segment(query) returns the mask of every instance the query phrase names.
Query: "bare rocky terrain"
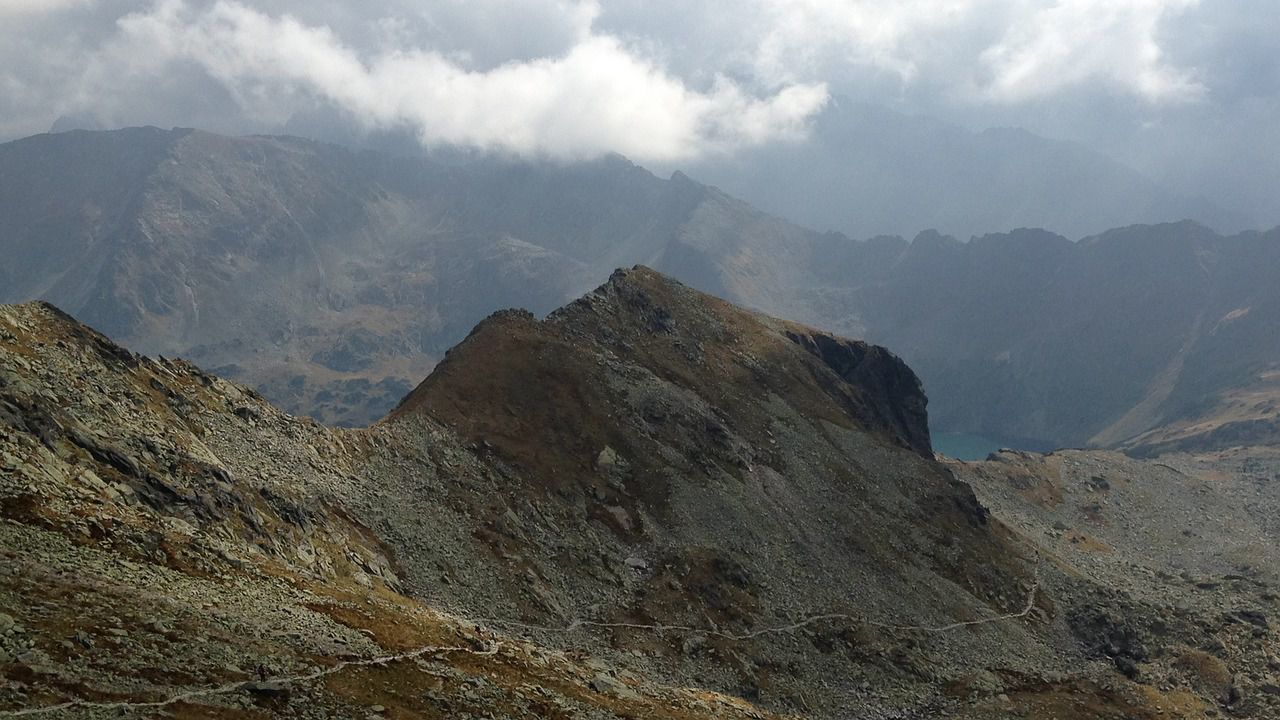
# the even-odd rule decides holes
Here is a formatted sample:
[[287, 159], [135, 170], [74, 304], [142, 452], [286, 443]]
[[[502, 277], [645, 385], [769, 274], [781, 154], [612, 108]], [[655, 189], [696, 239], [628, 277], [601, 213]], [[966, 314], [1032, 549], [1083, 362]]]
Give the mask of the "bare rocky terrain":
[[[1238, 457], [1139, 461], [1112, 455], [1009, 456], [976, 465], [937, 462], [930, 448], [925, 397], [914, 372], [884, 349], [742, 310], [637, 267], [541, 320], [526, 312], [503, 311], [482, 322], [385, 420], [367, 429], [337, 429], [285, 414], [252, 390], [181, 361], [135, 355], [45, 303], [0, 307], [0, 717], [803, 717], [1126, 718], [1275, 717], [1274, 527], [1258, 483], [1270, 466]], [[1157, 538], [1142, 530], [1163, 507], [1138, 503], [1176, 479], [1189, 495], [1206, 483], [1221, 483], [1217, 504], [1163, 506], [1205, 508], [1202, 521]], [[1067, 502], [1041, 503], [1037, 478], [1049, 478]]]
[[1272, 448], [1238, 447], [1224, 451], [1192, 455], [1178, 452], [1143, 461], [1112, 452], [1071, 450], [1043, 454], [1002, 451], [979, 463], [951, 463], [958, 477], [971, 484], [986, 507], [1049, 554], [1106, 590], [1110, 609], [1080, 608], [1082, 621], [1106, 629], [1106, 641], [1095, 646], [1095, 652], [1112, 658], [1119, 669], [1146, 684], [1171, 691], [1179, 688], [1217, 699], [1220, 707], [1206, 707], [1206, 715], [1273, 717], [1280, 712], [1280, 649], [1273, 624], [1280, 607], [1280, 555], [1276, 551], [1280, 535], [1279, 457]]

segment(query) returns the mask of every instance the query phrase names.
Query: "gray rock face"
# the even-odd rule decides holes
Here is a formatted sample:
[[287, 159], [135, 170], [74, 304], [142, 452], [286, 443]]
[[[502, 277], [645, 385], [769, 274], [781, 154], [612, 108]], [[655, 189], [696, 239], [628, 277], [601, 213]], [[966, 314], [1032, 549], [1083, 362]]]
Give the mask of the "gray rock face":
[[926, 407], [927, 401], [919, 380], [904, 362], [883, 348], [820, 333], [808, 335], [789, 333], [788, 337], [821, 360], [843, 380], [858, 389], [865, 402], [863, 407], [850, 403], [850, 414], [865, 417], [867, 421], [890, 429], [909, 447], [927, 456], [932, 456]]
[[635, 693], [623, 683], [616, 678], [606, 673], [597, 673], [589, 682], [589, 686], [598, 693], [606, 693], [620, 697], [627, 698], [636, 697]]

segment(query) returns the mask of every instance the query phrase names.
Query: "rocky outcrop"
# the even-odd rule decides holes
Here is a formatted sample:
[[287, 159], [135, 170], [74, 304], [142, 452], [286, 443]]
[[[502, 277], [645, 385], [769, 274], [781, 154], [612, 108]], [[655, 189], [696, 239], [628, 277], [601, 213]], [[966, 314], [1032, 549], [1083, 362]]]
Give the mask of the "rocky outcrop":
[[788, 331], [789, 338], [819, 358], [849, 385], [857, 389], [857, 398], [850, 398], [848, 409], [851, 415], [858, 417], [866, 424], [897, 437], [905, 445], [926, 456], [932, 456], [926, 407], [927, 399], [919, 379], [903, 361], [884, 348], [819, 332], [804, 333]]

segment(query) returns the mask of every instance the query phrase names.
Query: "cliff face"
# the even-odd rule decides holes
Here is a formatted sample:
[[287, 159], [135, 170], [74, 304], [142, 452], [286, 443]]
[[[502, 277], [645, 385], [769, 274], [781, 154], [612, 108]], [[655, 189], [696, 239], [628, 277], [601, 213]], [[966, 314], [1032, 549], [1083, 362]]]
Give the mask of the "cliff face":
[[789, 332], [788, 337], [819, 358], [846, 383], [858, 389], [858, 399], [847, 404], [848, 412], [868, 425], [888, 432], [913, 449], [929, 457], [932, 453], [928, 429], [927, 400], [919, 379], [902, 360], [883, 348], [818, 332], [806, 334]]

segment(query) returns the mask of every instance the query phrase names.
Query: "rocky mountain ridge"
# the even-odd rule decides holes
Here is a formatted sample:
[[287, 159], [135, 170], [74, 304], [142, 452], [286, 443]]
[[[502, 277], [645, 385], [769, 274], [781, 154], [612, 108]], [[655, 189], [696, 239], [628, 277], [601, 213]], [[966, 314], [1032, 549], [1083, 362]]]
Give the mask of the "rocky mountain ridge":
[[[368, 424], [389, 409], [473, 324], [498, 307], [518, 305], [544, 313], [597, 284], [614, 266], [612, 241], [631, 224], [634, 246], [660, 245], [651, 219], [669, 205], [698, 202], [693, 184], [665, 183], [618, 158], [567, 168], [500, 162], [453, 167], [361, 153], [293, 138], [227, 138], [192, 130], [141, 128], [110, 133], [72, 133], [13, 142], [0, 149], [0, 238], [13, 261], [0, 270], [5, 301], [43, 298], [65, 307], [113, 337], [147, 352], [189, 357], [260, 386], [285, 405], [328, 420]], [[546, 217], [547, 198], [556, 198], [552, 215]]]
[[[1107, 652], [1138, 621], [1161, 616], [1170, 600], [1108, 586], [982, 507], [954, 469], [931, 459], [918, 379], [885, 351], [733, 307], [644, 269], [634, 268], [541, 322], [522, 312], [502, 312], [481, 324], [387, 420], [368, 429], [338, 430], [280, 412], [253, 391], [180, 361], [136, 356], [46, 304], [0, 307], [0, 550], [4, 555], [0, 713], [106, 716], [249, 717], [772, 717], [771, 713], [824, 717], [1198, 717], [1214, 707], [1257, 718], [1273, 709], [1263, 685], [1271, 629], [1219, 652], [1234, 666], [1249, 667], [1225, 698], [1171, 670], [1146, 683], [1156, 644]], [[1180, 642], [1208, 642], [1200, 609], [1191, 607], [1163, 631]]]

